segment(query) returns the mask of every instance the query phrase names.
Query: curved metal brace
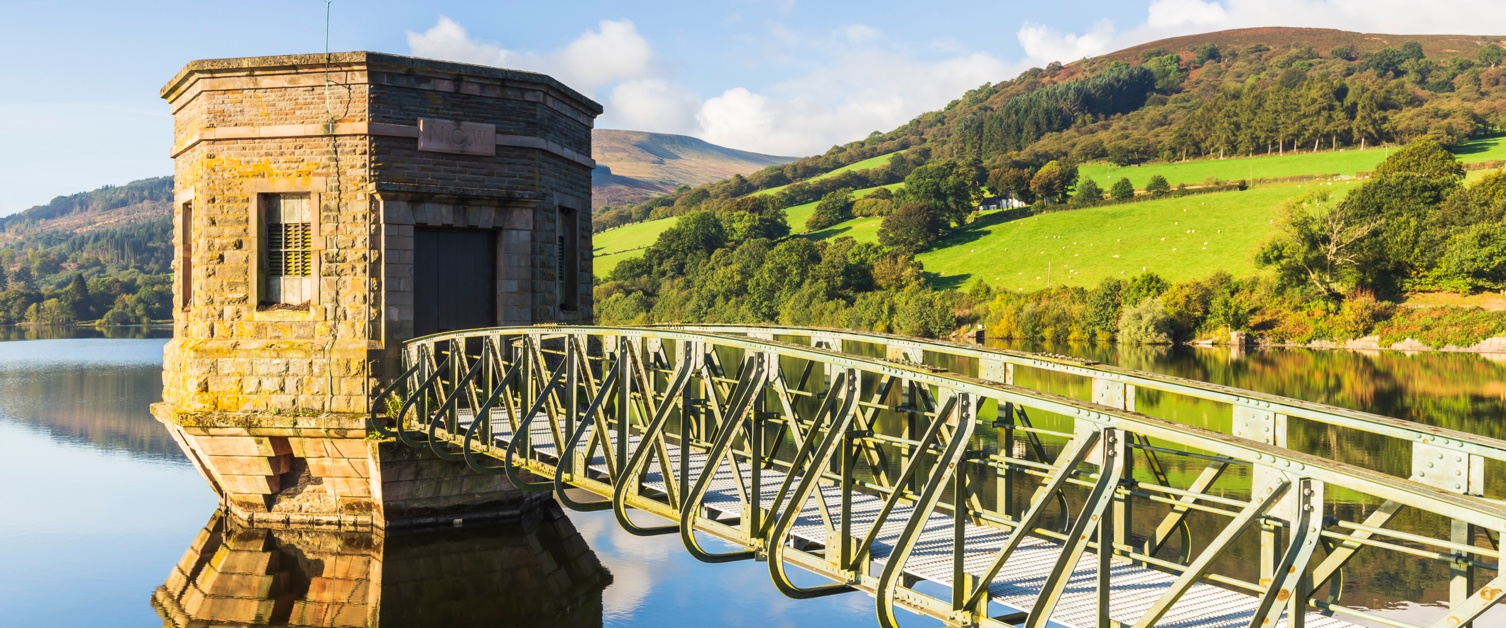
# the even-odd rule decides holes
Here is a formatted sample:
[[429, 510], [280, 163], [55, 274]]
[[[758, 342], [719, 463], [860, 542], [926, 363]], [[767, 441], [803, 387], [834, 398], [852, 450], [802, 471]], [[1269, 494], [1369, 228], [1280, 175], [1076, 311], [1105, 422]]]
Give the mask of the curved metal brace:
[[[653, 527], [644, 527], [632, 522], [627, 513], [627, 501], [629, 489], [637, 484], [637, 478], [645, 463], [653, 442], [663, 430], [670, 409], [674, 404], [671, 400], [678, 397], [689, 381], [693, 370], [691, 358], [687, 355], [683, 358], [675, 376], [664, 395], [665, 402], [660, 404], [645, 430], [638, 447], [626, 463], [619, 478], [615, 478], [615, 482], [612, 500], [614, 516], [623, 529], [636, 536], [654, 536], [679, 532], [679, 524]], [[618, 438], [629, 439], [631, 431], [625, 424]], [[665, 471], [665, 483], [672, 482], [671, 474]], [[652, 392], [644, 389], [643, 396], [648, 396]]]
[[[464, 454], [449, 454], [444, 448], [439, 446], [440, 441], [436, 433], [440, 420], [441, 415], [452, 409], [457, 405], [460, 398], [465, 395], [465, 387], [480, 371], [485, 361], [483, 352], [483, 359], [478, 359], [461, 379], [455, 383], [455, 388], [430, 418], [427, 431], [427, 444], [432, 453], [442, 460], [454, 462], [464, 459]], [[473, 425], [481, 420], [478, 414], [473, 419]]]
[[[860, 553], [866, 553], [882, 531], [884, 525], [905, 494], [904, 490], [895, 490], [890, 492], [873, 521], [867, 533], [857, 547]], [[922, 464], [926, 460], [926, 456], [916, 455], [909, 459], [894, 484], [897, 487], [907, 486]], [[939, 435], [944, 421], [935, 420], [917, 442], [916, 451], [924, 451]], [[942, 408], [942, 416], [951, 411], [952, 404], [950, 400]]]
[[[1345, 567], [1341, 565], [1332, 571], [1332, 573], [1327, 582], [1328, 586], [1324, 601], [1330, 605], [1339, 603], [1345, 591], [1346, 580], [1345, 575]], [[1340, 546], [1340, 542], [1326, 538], [1319, 539], [1327, 556], [1332, 556]], [[1324, 583], [1317, 582], [1315, 577], [1314, 585], [1315, 589]]]
[[975, 608], [982, 604], [989, 586], [998, 575], [1007, 560], [1038, 524], [1046, 509], [1050, 494], [1059, 492], [1073, 474], [1074, 469], [1084, 461], [1102, 436], [1102, 431], [1093, 431], [1081, 437], [1069, 440], [1067, 446], [1059, 454], [1046, 482], [1038, 488], [1029, 508], [1011, 530], [1010, 535], [1004, 546], [995, 553], [995, 557], [990, 566], [978, 580], [978, 587], [970, 593], [962, 605], [967, 608]]
[[[966, 454], [966, 446], [972, 438], [975, 422], [970, 420], [959, 420], [945, 449], [938, 458], [931, 476], [918, 499], [904, 530], [899, 537], [896, 546], [887, 559], [875, 593], [878, 621], [883, 628], [895, 628], [899, 626], [894, 606], [898, 586], [903, 574], [904, 567], [918, 542], [926, 524], [954, 473]], [[937, 421], [943, 421], [955, 406], [956, 396], [948, 401], [948, 413], [938, 414]]]
[[533, 419], [541, 410], [555, 388], [561, 385], [563, 375], [568, 365], [568, 361], [562, 361], [554, 371], [545, 387], [539, 391], [537, 398], [528, 411], [520, 417], [518, 426], [508, 444], [505, 457], [504, 471], [510, 482], [515, 486], [527, 492], [543, 492], [552, 491], [554, 486], [552, 481], [534, 482], [523, 479], [517, 471], [518, 467], [515, 458], [520, 443], [528, 437]]
[[[1145, 456], [1147, 463], [1160, 486], [1171, 486], [1168, 476], [1154, 451], [1149, 437], [1139, 434], [1131, 435], [1131, 437], [1142, 446], [1141, 452]], [[1184, 565], [1190, 560], [1193, 538], [1190, 525], [1185, 518], [1181, 518], [1175, 527], [1181, 543], [1181, 551], [1177, 562]], [[1151, 548], [1147, 548], [1147, 555], [1155, 555]]]
[[[745, 369], [729, 406], [730, 411], [724, 419], [721, 432], [708, 453], [700, 475], [691, 490], [685, 494], [682, 504], [679, 524], [680, 536], [687, 552], [700, 561], [710, 563], [730, 562], [756, 557], [756, 550], [752, 549], [721, 553], [710, 552], [701, 547], [695, 535], [694, 524], [709, 486], [721, 463], [731, 448], [731, 444], [754, 399], [762, 387], [765, 367], [763, 359], [756, 359], [752, 369]], [[762, 504], [754, 503], [750, 507], [759, 508]], [[759, 497], [753, 495], [752, 500], [758, 501]]]
[[[854, 590], [850, 585], [845, 583], [807, 587], [801, 587], [794, 584], [788, 576], [783, 558], [786, 537], [793, 528], [805, 503], [814, 491], [822, 474], [821, 470], [834, 454], [839, 443], [845, 442], [854, 415], [852, 411], [857, 401], [858, 394], [855, 387], [849, 385], [847, 374], [843, 372], [833, 386], [832, 391], [847, 387], [848, 392], [840, 408], [829, 421], [828, 429], [798, 486], [775, 523], [767, 542], [769, 571], [774, 584], [786, 596], [797, 599], [807, 599], [848, 592]], [[793, 465], [789, 471], [792, 476], [797, 470]], [[795, 463], [800, 463], [797, 456]]]
[[[1055, 499], [1061, 514], [1061, 518], [1057, 532], [1064, 534], [1068, 532], [1071, 522], [1071, 512], [1064, 491], [1058, 490], [1055, 494]], [[1028, 445], [1039, 460], [1044, 461], [1049, 458], [1038, 435], [1033, 431], [1026, 431]], [[1019, 414], [1022, 423], [1027, 427], [1033, 427], [1029, 418], [1023, 407], [1017, 407], [1016, 410]]]
[[[387, 429], [384, 424], [384, 420], [377, 417], [377, 409], [383, 407], [383, 400], [395, 392], [410, 377], [417, 371], [419, 365], [415, 363], [380, 391], [374, 399], [369, 413], [368, 422], [369, 428], [383, 438], [389, 438], [394, 435], [393, 431]], [[401, 414], [397, 420], [401, 421]]]
[[509, 384], [521, 367], [521, 360], [515, 360], [502, 377], [499, 384], [486, 401], [480, 405], [476, 412], [476, 416], [471, 425], [466, 431], [462, 445], [462, 456], [469, 468], [486, 475], [505, 475], [505, 470], [484, 465], [477, 458], [471, 444], [485, 421], [488, 425], [490, 421], [490, 412], [496, 401], [506, 394]]
[[557, 500], [563, 505], [572, 510], [583, 512], [603, 511], [612, 507], [611, 500], [601, 500], [590, 502], [578, 502], [567, 496], [565, 478], [573, 474], [574, 454], [585, 434], [594, 422], [594, 418], [614, 385], [618, 374], [615, 362], [605, 368], [606, 374], [595, 396], [589, 404], [574, 433], [562, 453], [553, 480], [554, 491]]
[[447, 356], [436, 365], [433, 372], [428, 375], [423, 382], [412, 391], [405, 402], [399, 409], [397, 423], [395, 427], [395, 435], [399, 441], [405, 445], [415, 449], [422, 448], [423, 443], [411, 439], [408, 435], [408, 431], [402, 427], [402, 417], [406, 416], [407, 412], [417, 401], [426, 389], [433, 385], [443, 371], [443, 367], [448, 364], [451, 356]]

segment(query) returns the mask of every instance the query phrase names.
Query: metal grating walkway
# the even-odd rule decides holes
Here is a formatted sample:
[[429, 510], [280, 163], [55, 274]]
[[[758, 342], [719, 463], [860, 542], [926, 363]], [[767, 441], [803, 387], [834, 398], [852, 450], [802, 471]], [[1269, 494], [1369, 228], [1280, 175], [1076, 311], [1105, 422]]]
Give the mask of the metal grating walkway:
[[[1009, 612], [1025, 612], [1033, 606], [1063, 547], [1051, 540], [1027, 536], [989, 587], [990, 598]], [[1200, 582], [1193, 584], [1156, 626], [1183, 628], [1235, 628], [1249, 625], [1256, 612], [1258, 600], [1249, 595]], [[1111, 618], [1132, 626], [1176, 580], [1172, 575], [1114, 557]], [[953, 578], [953, 520], [947, 515], [931, 514], [904, 569], [906, 576], [951, 588]], [[1075, 628], [1092, 628], [1097, 622], [1097, 560], [1091, 551], [1085, 553], [1068, 581], [1066, 590], [1051, 616], [1054, 623]], [[825, 499], [834, 518], [840, 515], [838, 486], [821, 485], [815, 497], [803, 507], [790, 536], [811, 545], [825, 545], [829, 534], [814, 499]], [[713, 478], [703, 503], [715, 519], [735, 519], [742, 515], [740, 491], [731, 467], [724, 462]], [[975, 574], [985, 572], [989, 561], [1007, 543], [1007, 531], [970, 524], [966, 525], [966, 571]], [[876, 567], [882, 566], [914, 509], [903, 503], [894, 509], [870, 550]], [[854, 535], [867, 535], [882, 506], [882, 499], [862, 492], [851, 496]], [[558, 450], [546, 418], [540, 416], [530, 427], [532, 450], [538, 458], [551, 463], [558, 460]], [[765, 469], [760, 499], [765, 508], [774, 509], [776, 493], [787, 476], [776, 469]], [[501, 410], [493, 410], [491, 425], [497, 445], [505, 447], [514, 436]], [[1306, 625], [1315, 628], [1340, 628], [1357, 625], [1311, 611], [1306, 618]], [[661, 472], [651, 469], [645, 476], [644, 486], [663, 493], [667, 491]], [[698, 477], [705, 465], [705, 454], [696, 451], [686, 463], [691, 478]], [[609, 473], [604, 457], [598, 454], [587, 462], [591, 472], [604, 479]], [[667, 443], [671, 466], [679, 470], [681, 448]], [[459, 410], [460, 426], [469, 427], [473, 419], [468, 410]], [[737, 462], [745, 478], [752, 471], [746, 461]], [[630, 438], [630, 449], [636, 448], [639, 438]], [[1275, 626], [1288, 625], [1284, 616]]]

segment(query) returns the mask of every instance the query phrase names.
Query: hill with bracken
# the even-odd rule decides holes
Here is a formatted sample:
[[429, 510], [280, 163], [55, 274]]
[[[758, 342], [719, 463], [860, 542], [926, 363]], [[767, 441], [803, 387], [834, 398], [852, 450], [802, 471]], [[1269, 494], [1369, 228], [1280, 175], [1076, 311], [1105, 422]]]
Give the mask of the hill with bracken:
[[[67, 260], [74, 262], [100, 263], [121, 269], [133, 269], [148, 273], [168, 272], [171, 259], [171, 229], [172, 177], [158, 177], [54, 198], [51, 202], [0, 218], [0, 250], [10, 251], [9, 257], [54, 255], [65, 259], [58, 266], [68, 266]], [[43, 263], [41, 267], [52, 268], [51, 264]]]
[[1256, 46], [1279, 48], [1302, 46], [1328, 52], [1340, 47], [1353, 47], [1356, 55], [1370, 54], [1386, 48], [1397, 48], [1412, 41], [1420, 44], [1426, 57], [1468, 56], [1473, 57], [1484, 43], [1506, 44], [1506, 37], [1465, 35], [1399, 35], [1355, 32], [1334, 29], [1284, 27], [1256, 27], [1182, 36], [1153, 41], [1102, 55], [1096, 58], [1136, 63], [1148, 52], [1157, 50], [1194, 51], [1201, 46], [1212, 44], [1222, 49], [1241, 50]]
[[1500, 66], [1501, 36], [1372, 34], [1309, 28], [1253, 28], [1163, 39], [1072, 63], [1055, 63], [968, 91], [940, 110], [923, 113], [900, 127], [830, 148], [827, 152], [609, 212], [598, 219], [597, 229], [686, 213], [708, 199], [736, 197], [777, 188], [786, 207], [810, 202], [835, 189], [890, 184], [903, 178], [905, 167], [883, 175], [883, 168], [869, 168], [867, 178], [829, 176], [849, 166], [905, 150], [910, 166], [938, 159], [971, 162], [986, 170], [1013, 171], [1013, 188], [994, 191], [1027, 193], [1020, 177], [1054, 160], [1084, 163], [1105, 158], [1122, 165], [1246, 154], [1284, 154], [1300, 144], [1309, 150], [1360, 147], [1430, 138], [1449, 147], [1506, 127], [1506, 76]]
[[596, 217], [597, 318], [601, 323], [757, 322], [854, 328], [932, 336], [982, 326], [998, 337], [1150, 343], [1226, 338], [1234, 330], [1286, 343], [1379, 336], [1384, 345], [1408, 337], [1433, 345], [1466, 346], [1506, 331], [1501, 312], [1437, 309], [1418, 314], [1398, 302], [1445, 291], [1474, 301], [1506, 288], [1506, 176], [1496, 173], [1506, 162], [1506, 50], [1497, 36], [1402, 36], [1279, 28], [1219, 32], [1163, 40], [1072, 63], [1054, 63], [969, 90], [941, 109], [816, 155], [600, 213]]
[[98, 319], [108, 324], [129, 324], [170, 317], [172, 245], [172, 177], [159, 177], [58, 197], [47, 203], [0, 218], [0, 325], [25, 322], [43, 326]]
[[592, 174], [593, 194], [592, 206], [598, 207], [631, 204], [672, 192], [682, 185], [696, 186], [737, 175], [749, 174], [767, 166], [786, 163], [796, 158], [766, 155], [727, 148], [688, 136], [613, 129], [596, 129], [592, 131], [593, 155], [598, 165]]

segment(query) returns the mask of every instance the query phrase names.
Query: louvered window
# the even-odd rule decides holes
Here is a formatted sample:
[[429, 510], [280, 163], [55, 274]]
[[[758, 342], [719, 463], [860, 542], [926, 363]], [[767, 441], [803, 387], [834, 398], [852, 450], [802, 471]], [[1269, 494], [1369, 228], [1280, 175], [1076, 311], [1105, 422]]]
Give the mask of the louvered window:
[[558, 207], [557, 247], [556, 245], [560, 310], [565, 311], [574, 311], [578, 309], [580, 287], [579, 276], [579, 225], [576, 212], [573, 208]]
[[310, 202], [308, 194], [263, 194], [263, 214], [264, 220], [262, 261], [264, 282], [263, 302], [271, 304], [298, 305], [306, 304], [311, 300], [313, 284], [313, 258]]

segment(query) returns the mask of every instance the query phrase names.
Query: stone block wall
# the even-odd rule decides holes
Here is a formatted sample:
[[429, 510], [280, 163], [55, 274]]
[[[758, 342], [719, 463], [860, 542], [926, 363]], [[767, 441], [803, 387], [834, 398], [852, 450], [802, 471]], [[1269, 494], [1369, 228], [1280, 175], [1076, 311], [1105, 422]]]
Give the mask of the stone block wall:
[[[163, 401], [152, 409], [241, 518], [295, 516], [319, 523], [321, 515], [380, 526], [397, 511], [383, 508], [383, 449], [363, 446], [365, 415], [414, 327], [414, 227], [463, 227], [497, 232], [496, 325], [591, 321], [590, 128], [601, 107], [546, 75], [362, 52], [200, 61], [191, 63], [161, 90], [174, 115], [176, 273], [174, 336], [165, 349]], [[264, 304], [260, 272], [266, 228], [259, 207], [265, 194], [309, 195], [312, 293], [306, 304]], [[575, 211], [575, 309], [562, 308], [560, 254], [561, 208]], [[445, 489], [430, 497], [454, 506], [489, 495], [512, 487], [444, 481]], [[420, 134], [424, 128], [478, 131], [462, 135]]]

